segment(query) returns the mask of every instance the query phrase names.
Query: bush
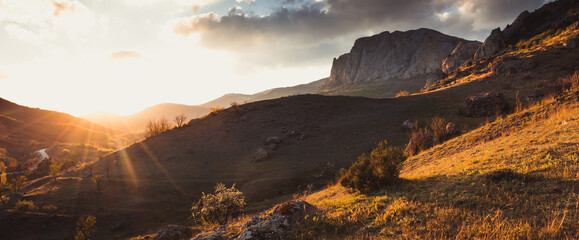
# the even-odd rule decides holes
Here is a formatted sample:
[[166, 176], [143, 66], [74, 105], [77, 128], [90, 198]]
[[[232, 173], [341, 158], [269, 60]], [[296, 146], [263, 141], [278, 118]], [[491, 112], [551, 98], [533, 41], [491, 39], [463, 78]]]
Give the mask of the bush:
[[35, 204], [31, 201], [24, 200], [20, 200], [15, 204], [14, 208], [21, 211], [37, 211], [38, 209], [38, 207], [34, 205]]
[[46, 204], [41, 207], [41, 210], [44, 212], [55, 212], [59, 209], [54, 205], [50, 204]]
[[405, 91], [399, 91], [396, 95], [395, 97], [408, 96], [412, 95], [409, 93], [411, 92]]
[[231, 188], [227, 188], [223, 183], [217, 183], [214, 194], [206, 194], [204, 193], [198, 202], [194, 203], [191, 209], [192, 213], [191, 219], [195, 222], [205, 224], [207, 225], [216, 223], [222, 225], [227, 224], [230, 219], [237, 216], [242, 212], [245, 205], [245, 198], [242, 192], [235, 188], [235, 183]]
[[77, 223], [76, 229], [75, 240], [89, 240], [91, 236], [96, 230], [96, 217], [92, 216], [88, 216], [84, 217], [82, 216], [78, 218]]
[[396, 147], [391, 147], [387, 145], [387, 141], [383, 141], [372, 151], [369, 157], [365, 154], [362, 154], [358, 159], [343, 176], [340, 182], [343, 186], [364, 193], [369, 193], [377, 190], [382, 187], [388, 186], [398, 179], [401, 165], [406, 160], [406, 156], [400, 148]]
[[159, 135], [170, 130], [170, 126], [169, 122], [166, 118], [162, 118], [157, 121], [153, 120], [150, 119], [147, 124], [146, 129], [146, 137], [151, 137]]
[[417, 154], [432, 147], [434, 144], [434, 136], [426, 129], [418, 129], [418, 130], [411, 132], [409, 138], [409, 142], [405, 150], [406, 154], [410, 156], [416, 155]]

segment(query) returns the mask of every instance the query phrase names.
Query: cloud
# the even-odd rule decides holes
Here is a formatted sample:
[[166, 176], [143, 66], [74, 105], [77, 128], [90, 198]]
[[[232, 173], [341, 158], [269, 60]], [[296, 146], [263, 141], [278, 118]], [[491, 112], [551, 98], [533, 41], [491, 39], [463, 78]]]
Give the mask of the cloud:
[[254, 0], [236, 0], [236, 2], [241, 3], [241, 2], [245, 2], [247, 4], [252, 4], [256, 1]]
[[51, 1], [55, 9], [53, 13], [54, 16], [58, 16], [63, 12], [74, 12], [76, 9], [76, 5], [71, 2], [67, 2], [65, 1], [61, 2], [54, 0]]
[[[467, 38], [483, 40], [489, 34], [491, 29], [508, 24], [523, 10], [533, 10], [544, 4], [543, 0], [388, 0], [280, 0], [278, 8], [266, 15], [255, 15], [234, 7], [227, 15], [220, 16], [214, 13], [201, 14], [179, 19], [174, 27], [174, 33], [185, 36], [198, 35], [203, 46], [238, 53], [240, 57], [257, 56], [261, 50], [264, 55], [271, 54], [275, 59], [260, 56], [253, 59], [263, 59], [262, 64], [270, 64], [279, 58], [284, 58], [285, 49], [292, 49], [293, 53], [306, 52], [312, 49], [323, 49], [319, 46], [326, 46], [326, 50], [336, 54], [336, 49], [345, 49], [339, 41], [348, 38], [350, 47], [355, 37], [378, 33], [383, 31], [406, 30], [424, 27], [433, 28], [445, 33]], [[301, 64], [290, 57], [284, 64]], [[321, 51], [319, 56], [325, 58], [330, 52]], [[278, 53], [272, 51], [278, 49]]]
[[142, 59], [146, 59], [146, 58], [137, 52], [131, 51], [119, 51], [111, 53], [109, 57], [114, 60], [127, 60]]

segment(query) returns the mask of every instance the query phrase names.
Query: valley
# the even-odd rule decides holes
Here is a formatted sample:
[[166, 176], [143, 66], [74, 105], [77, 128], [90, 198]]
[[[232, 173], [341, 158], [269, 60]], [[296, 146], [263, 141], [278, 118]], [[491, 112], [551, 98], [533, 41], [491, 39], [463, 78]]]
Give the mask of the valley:
[[[503, 30], [495, 29], [483, 43], [450, 36], [428, 29], [387, 32], [357, 40], [349, 53], [334, 59], [330, 77], [307, 84], [269, 90], [252, 95], [230, 94], [201, 105], [159, 104], [127, 117], [101, 113], [77, 118], [67, 114], [25, 107], [0, 99], [0, 157], [8, 172], [30, 170], [27, 181], [17, 193], [6, 190], [2, 196], [9, 201], [0, 208], [0, 237], [8, 239], [73, 239], [79, 216], [96, 216], [96, 230], [90, 239], [154, 239], [169, 225], [185, 226], [188, 237], [165, 239], [276, 239], [277, 233], [260, 234], [248, 224], [274, 216], [277, 210], [286, 216], [297, 215], [281, 239], [573, 239], [579, 237], [576, 227], [579, 221], [578, 197], [579, 115], [579, 2], [568, 0], [558, 0], [531, 12], [525, 11]], [[383, 140], [404, 152], [405, 161], [398, 166], [396, 180], [369, 193], [350, 188], [340, 182], [363, 154], [369, 155]], [[192, 204], [213, 191], [217, 183], [234, 186], [244, 194], [246, 207], [243, 214], [224, 225], [208, 222], [197, 224], [190, 219]], [[186, 114], [187, 123], [144, 138], [148, 120], [164, 118], [171, 121], [179, 114]], [[442, 119], [444, 131], [453, 132], [443, 139], [432, 135], [428, 146], [415, 153], [407, 151], [412, 142], [431, 133], [435, 119]], [[285, 210], [287, 200], [304, 201], [317, 210], [302, 216], [295, 210]], [[31, 201], [37, 210], [15, 207], [16, 200]], [[61, 169], [67, 161], [75, 163]], [[500, 96], [490, 100], [486, 96]]]

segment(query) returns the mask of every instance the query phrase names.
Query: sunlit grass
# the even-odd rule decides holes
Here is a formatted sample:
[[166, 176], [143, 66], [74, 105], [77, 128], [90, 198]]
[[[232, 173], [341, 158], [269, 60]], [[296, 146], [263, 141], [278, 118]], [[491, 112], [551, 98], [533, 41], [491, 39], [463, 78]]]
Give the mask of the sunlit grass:
[[310, 239], [577, 239], [579, 235], [579, 195], [577, 189], [579, 166], [579, 104], [576, 100], [569, 103], [558, 103], [553, 99], [547, 99], [510, 116], [501, 118], [469, 133], [434, 148], [410, 159], [402, 171], [401, 177], [405, 179], [398, 186], [388, 187], [379, 192], [369, 195], [348, 192], [342, 186], [335, 186], [303, 198], [323, 211], [320, 215], [309, 217], [299, 232], [300, 237]]

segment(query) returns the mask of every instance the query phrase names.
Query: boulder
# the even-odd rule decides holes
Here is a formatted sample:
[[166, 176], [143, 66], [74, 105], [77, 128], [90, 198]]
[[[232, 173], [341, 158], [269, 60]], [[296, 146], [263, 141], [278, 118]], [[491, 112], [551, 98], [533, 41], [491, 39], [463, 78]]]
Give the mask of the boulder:
[[263, 161], [269, 158], [269, 153], [266, 149], [262, 148], [259, 148], [255, 151], [253, 159], [255, 161], [253, 162], [258, 162]]
[[265, 144], [267, 145], [276, 144], [280, 144], [281, 142], [280, 138], [278, 137], [269, 137], [267, 138], [266, 139]]
[[240, 235], [235, 239], [240, 240], [248, 240], [285, 239], [293, 239], [291, 232], [295, 227], [297, 225], [304, 220], [306, 215], [313, 215], [317, 213], [317, 208], [304, 201], [298, 200], [293, 200], [278, 205], [271, 211], [264, 212], [252, 218], [242, 225]]
[[445, 73], [448, 74], [455, 70], [464, 64], [472, 58], [476, 51], [480, 48], [482, 44], [476, 41], [464, 41], [459, 43], [455, 49], [451, 53], [451, 54], [442, 61], [442, 66], [441, 70]]
[[192, 236], [192, 232], [190, 228], [184, 226], [174, 225], [169, 225], [164, 228], [158, 233], [154, 236], [153, 240], [179, 240], [190, 239]]
[[409, 120], [405, 120], [402, 124], [402, 128], [406, 130], [412, 130], [417, 128], [415, 127], [417, 127], [415, 123]]
[[531, 60], [517, 59], [502, 59], [500, 60], [496, 60], [493, 64], [492, 69], [493, 73], [498, 74], [509, 74], [526, 71], [531, 70], [537, 66], [536, 62]]
[[479, 117], [490, 116], [500, 114], [504, 112], [508, 107], [508, 103], [505, 98], [503, 94], [498, 92], [491, 92], [467, 97], [460, 112], [466, 116], [473, 117]]
[[451, 136], [452, 135], [454, 135], [458, 133], [459, 132], [457, 127], [455, 123], [451, 122], [449, 122], [446, 126], [446, 133]]

